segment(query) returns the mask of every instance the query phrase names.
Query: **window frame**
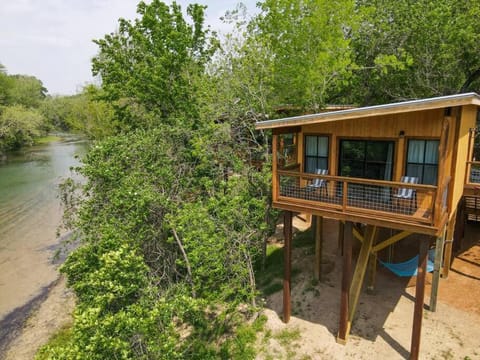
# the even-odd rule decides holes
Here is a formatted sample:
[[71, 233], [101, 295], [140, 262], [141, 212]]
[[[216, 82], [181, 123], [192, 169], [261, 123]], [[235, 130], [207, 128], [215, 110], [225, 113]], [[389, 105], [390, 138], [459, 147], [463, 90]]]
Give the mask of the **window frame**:
[[[405, 161], [404, 174], [408, 176], [414, 176], [407, 173], [409, 165], [421, 166], [421, 175], [419, 179], [419, 183], [422, 184], [437, 186], [438, 182], [438, 175], [439, 165], [440, 151], [439, 153], [440, 139], [438, 138], [421, 138], [413, 137], [407, 139], [406, 143], [405, 152]], [[413, 162], [409, 161], [409, 153], [411, 141], [423, 141], [424, 145], [423, 146], [423, 162]], [[435, 163], [426, 162], [427, 154], [427, 142], [437, 142], [436, 150], [437, 148], [437, 162]], [[437, 175], [433, 184], [428, 183], [428, 184], [424, 182], [425, 174], [425, 168], [431, 166], [436, 166], [436, 171]]]
[[362, 142], [365, 144], [364, 155], [362, 160], [363, 166], [362, 170], [363, 176], [359, 178], [369, 179], [365, 175], [367, 171], [368, 164], [373, 164], [388, 165], [388, 160], [387, 162], [376, 160], [367, 160], [367, 149], [368, 143], [373, 143], [378, 142], [391, 144], [392, 146], [391, 164], [390, 175], [389, 179], [376, 179], [379, 180], [383, 180], [390, 181], [394, 178], [395, 166], [397, 147], [397, 143], [394, 139], [390, 138], [367, 138], [347, 137], [339, 138], [338, 143], [338, 172], [340, 176], [348, 176], [346, 175], [340, 175], [342, 170], [341, 166], [344, 160], [348, 160], [343, 157], [343, 152], [342, 143], [345, 141]]
[[[316, 159], [316, 163], [318, 166], [318, 159], [322, 159], [326, 160], [326, 170], [329, 170], [330, 164], [330, 152], [331, 140], [329, 135], [325, 134], [308, 133], [303, 135], [303, 172], [307, 173], [307, 159], [310, 158]], [[314, 155], [307, 155], [307, 137], [316, 137], [316, 149], [317, 155], [313, 156]], [[318, 156], [318, 138], [325, 138], [327, 142], [327, 152], [326, 156]], [[313, 171], [308, 173], [315, 173], [316, 168]]]

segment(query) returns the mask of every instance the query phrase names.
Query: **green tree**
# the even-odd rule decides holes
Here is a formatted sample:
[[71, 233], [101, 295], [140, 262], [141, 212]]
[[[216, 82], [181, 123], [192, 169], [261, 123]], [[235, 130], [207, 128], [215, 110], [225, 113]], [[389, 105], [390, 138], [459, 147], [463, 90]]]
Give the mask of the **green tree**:
[[11, 104], [20, 105], [24, 106], [28, 108], [38, 108], [40, 105], [43, 99], [45, 99], [47, 91], [43, 84], [40, 80], [33, 76], [21, 75], [14, 75], [10, 76], [13, 81], [12, 86], [9, 91], [9, 101]]
[[[243, 319], [235, 310], [238, 303], [253, 301], [256, 295], [253, 264], [259, 253], [260, 239], [265, 230], [263, 223], [265, 198], [258, 193], [255, 178], [226, 146], [220, 155], [214, 145], [224, 141], [226, 134], [209, 126], [194, 130], [164, 124], [155, 129], [140, 130], [108, 138], [94, 146], [88, 154], [80, 171], [87, 181], [79, 199], [68, 204], [79, 205], [69, 225], [78, 230], [82, 245], [69, 256], [63, 267], [70, 285], [75, 291], [79, 300], [71, 342], [64, 348], [49, 349], [49, 353], [64, 354], [54, 358], [103, 358], [107, 356], [165, 359], [186, 358], [198, 359], [219, 357], [220, 352], [227, 358], [235, 345], [236, 328]], [[237, 175], [226, 182], [221, 165], [228, 157]], [[180, 340], [180, 335], [185, 328], [192, 329]], [[225, 336], [232, 341], [219, 346]], [[68, 191], [64, 195], [70, 199], [76, 194]]]
[[359, 30], [354, 33], [352, 43], [355, 49], [355, 60], [359, 68], [355, 81], [349, 93], [354, 95], [351, 99], [362, 104], [382, 103], [391, 101], [451, 94], [468, 91], [478, 91], [480, 74], [480, 49], [478, 45], [480, 38], [477, 22], [480, 10], [479, 0], [469, 1], [443, 0], [439, 1], [422, 0], [418, 1], [363, 0], [357, 2], [357, 12], [361, 15], [362, 21]]
[[113, 117], [114, 113], [113, 108], [108, 102], [100, 99], [101, 90], [92, 85], [84, 88], [81, 94], [70, 96], [65, 96], [47, 97], [42, 103], [40, 109], [52, 127], [66, 131], [73, 131], [80, 132], [91, 138], [99, 139], [110, 135], [114, 132], [115, 124]]
[[356, 19], [353, 0], [332, 1], [322, 0], [307, 0], [294, 2], [286, 0], [267, 0], [259, 4], [262, 11], [255, 20], [252, 33], [257, 33], [267, 41], [272, 54], [274, 73], [273, 85], [276, 105], [293, 105], [312, 110], [317, 111], [335, 98], [339, 88], [348, 82], [352, 68], [352, 60], [350, 44], [350, 35], [356, 25]]
[[18, 148], [24, 145], [29, 145], [33, 144], [33, 140], [44, 133], [44, 118], [36, 109], [28, 109], [19, 105], [12, 105], [14, 106], [5, 107], [0, 114], [0, 150], [4, 151]]
[[126, 128], [147, 127], [159, 121], [169, 121], [186, 115], [191, 122], [198, 117], [196, 102], [196, 86], [198, 77], [203, 73], [204, 66], [216, 48], [208, 37], [209, 31], [204, 28], [204, 7], [196, 4], [188, 5], [186, 13], [191, 19], [192, 25], [185, 20], [180, 6], [174, 2], [169, 6], [158, 0], [154, 0], [148, 4], [140, 2], [136, 10], [140, 18], [133, 21], [120, 19], [118, 32], [110, 34], [95, 42], [99, 47], [99, 53], [93, 60], [93, 73], [100, 76], [105, 98], [114, 103], [117, 116]]
[[9, 101], [9, 93], [12, 86], [13, 81], [11, 77], [8, 76], [6, 72], [6, 68], [0, 63], [0, 105], [8, 105]]

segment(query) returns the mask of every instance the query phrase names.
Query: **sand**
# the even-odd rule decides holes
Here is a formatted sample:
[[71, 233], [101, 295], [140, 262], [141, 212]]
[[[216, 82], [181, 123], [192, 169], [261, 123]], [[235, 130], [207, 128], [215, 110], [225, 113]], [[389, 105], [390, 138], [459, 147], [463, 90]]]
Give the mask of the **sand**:
[[4, 355], [4, 360], [26, 360], [33, 359], [36, 353], [41, 346], [48, 342], [51, 336], [64, 327], [69, 326], [72, 322], [72, 314], [75, 302], [73, 293], [66, 288], [65, 280], [62, 276], [58, 279], [49, 290], [48, 297], [39, 306], [30, 318], [26, 322], [21, 330], [19, 335], [10, 343], [8, 349]]
[[[346, 345], [341, 345], [336, 342], [339, 320], [341, 272], [341, 258], [337, 253], [336, 236], [337, 222], [332, 220], [325, 220], [327, 238], [323, 263], [324, 278], [317, 285], [313, 279], [314, 258], [311, 249], [305, 248], [293, 249], [293, 267], [302, 271], [292, 279], [292, 317], [288, 325], [281, 322], [282, 304], [282, 290], [266, 298], [267, 329], [259, 341], [260, 353], [257, 359], [405, 359], [409, 357], [412, 327], [415, 290], [415, 279], [399, 278], [384, 269], [378, 269], [376, 294], [370, 295], [363, 291], [360, 298], [350, 336]], [[420, 359], [480, 359], [480, 232], [476, 226], [467, 229], [470, 238], [465, 250], [455, 258], [448, 279], [441, 279], [437, 312], [424, 311], [420, 355]], [[426, 285], [425, 304], [429, 304], [430, 285]], [[307, 226], [297, 219], [293, 225], [298, 229]], [[426, 283], [431, 284], [430, 273]]]

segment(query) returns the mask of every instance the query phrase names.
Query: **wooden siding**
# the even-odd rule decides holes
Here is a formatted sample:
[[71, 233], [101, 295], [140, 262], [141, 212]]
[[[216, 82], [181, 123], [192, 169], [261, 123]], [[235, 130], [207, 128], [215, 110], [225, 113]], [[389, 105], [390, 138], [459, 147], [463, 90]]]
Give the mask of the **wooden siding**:
[[[405, 170], [405, 161], [407, 140], [411, 138], [426, 139], [440, 139], [444, 115], [444, 109], [434, 109], [436, 110], [420, 111], [416, 112], [346, 120], [339, 122], [332, 122], [319, 124], [305, 125], [299, 135], [299, 146], [298, 150], [299, 158], [299, 163], [303, 164], [303, 153], [304, 155], [303, 142], [304, 136], [312, 134], [327, 135], [330, 137], [329, 152], [329, 175], [338, 175], [338, 166], [339, 140], [346, 138], [353, 139], [366, 139], [389, 140], [395, 142], [393, 180], [399, 181]], [[404, 133], [400, 137], [400, 132]], [[303, 165], [300, 168], [304, 170]]]
[[456, 158], [453, 166], [452, 179], [452, 183], [451, 214], [453, 214], [464, 193], [464, 186], [466, 179], [467, 161], [470, 161], [471, 148], [473, 148], [473, 142], [469, 143], [470, 129], [475, 127], [478, 106], [468, 105], [470, 106], [463, 106], [461, 111], [460, 122], [458, 128], [458, 133], [456, 139], [455, 150]]

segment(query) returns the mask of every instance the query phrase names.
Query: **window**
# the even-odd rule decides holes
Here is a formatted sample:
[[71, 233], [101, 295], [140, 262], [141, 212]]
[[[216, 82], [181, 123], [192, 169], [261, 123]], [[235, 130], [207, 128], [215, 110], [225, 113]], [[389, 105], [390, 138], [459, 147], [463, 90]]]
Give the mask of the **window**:
[[[382, 140], [340, 140], [339, 172], [341, 176], [391, 181], [392, 176], [394, 149], [394, 142]], [[387, 202], [390, 198], [390, 194], [387, 188], [381, 186], [371, 185], [349, 184], [348, 189], [348, 198], [366, 200], [372, 202]]]
[[328, 169], [328, 152], [329, 142], [327, 136], [320, 136], [306, 135], [305, 138], [305, 160], [304, 164], [305, 168], [305, 172], [310, 173], [315, 173], [317, 169]]
[[392, 175], [393, 161], [394, 143], [390, 141], [346, 140], [341, 140], [340, 145], [340, 176], [385, 180], [391, 180]]
[[438, 169], [438, 156], [439, 140], [408, 140], [408, 147], [406, 171], [406, 176], [411, 176], [418, 177], [421, 184], [437, 185]]

